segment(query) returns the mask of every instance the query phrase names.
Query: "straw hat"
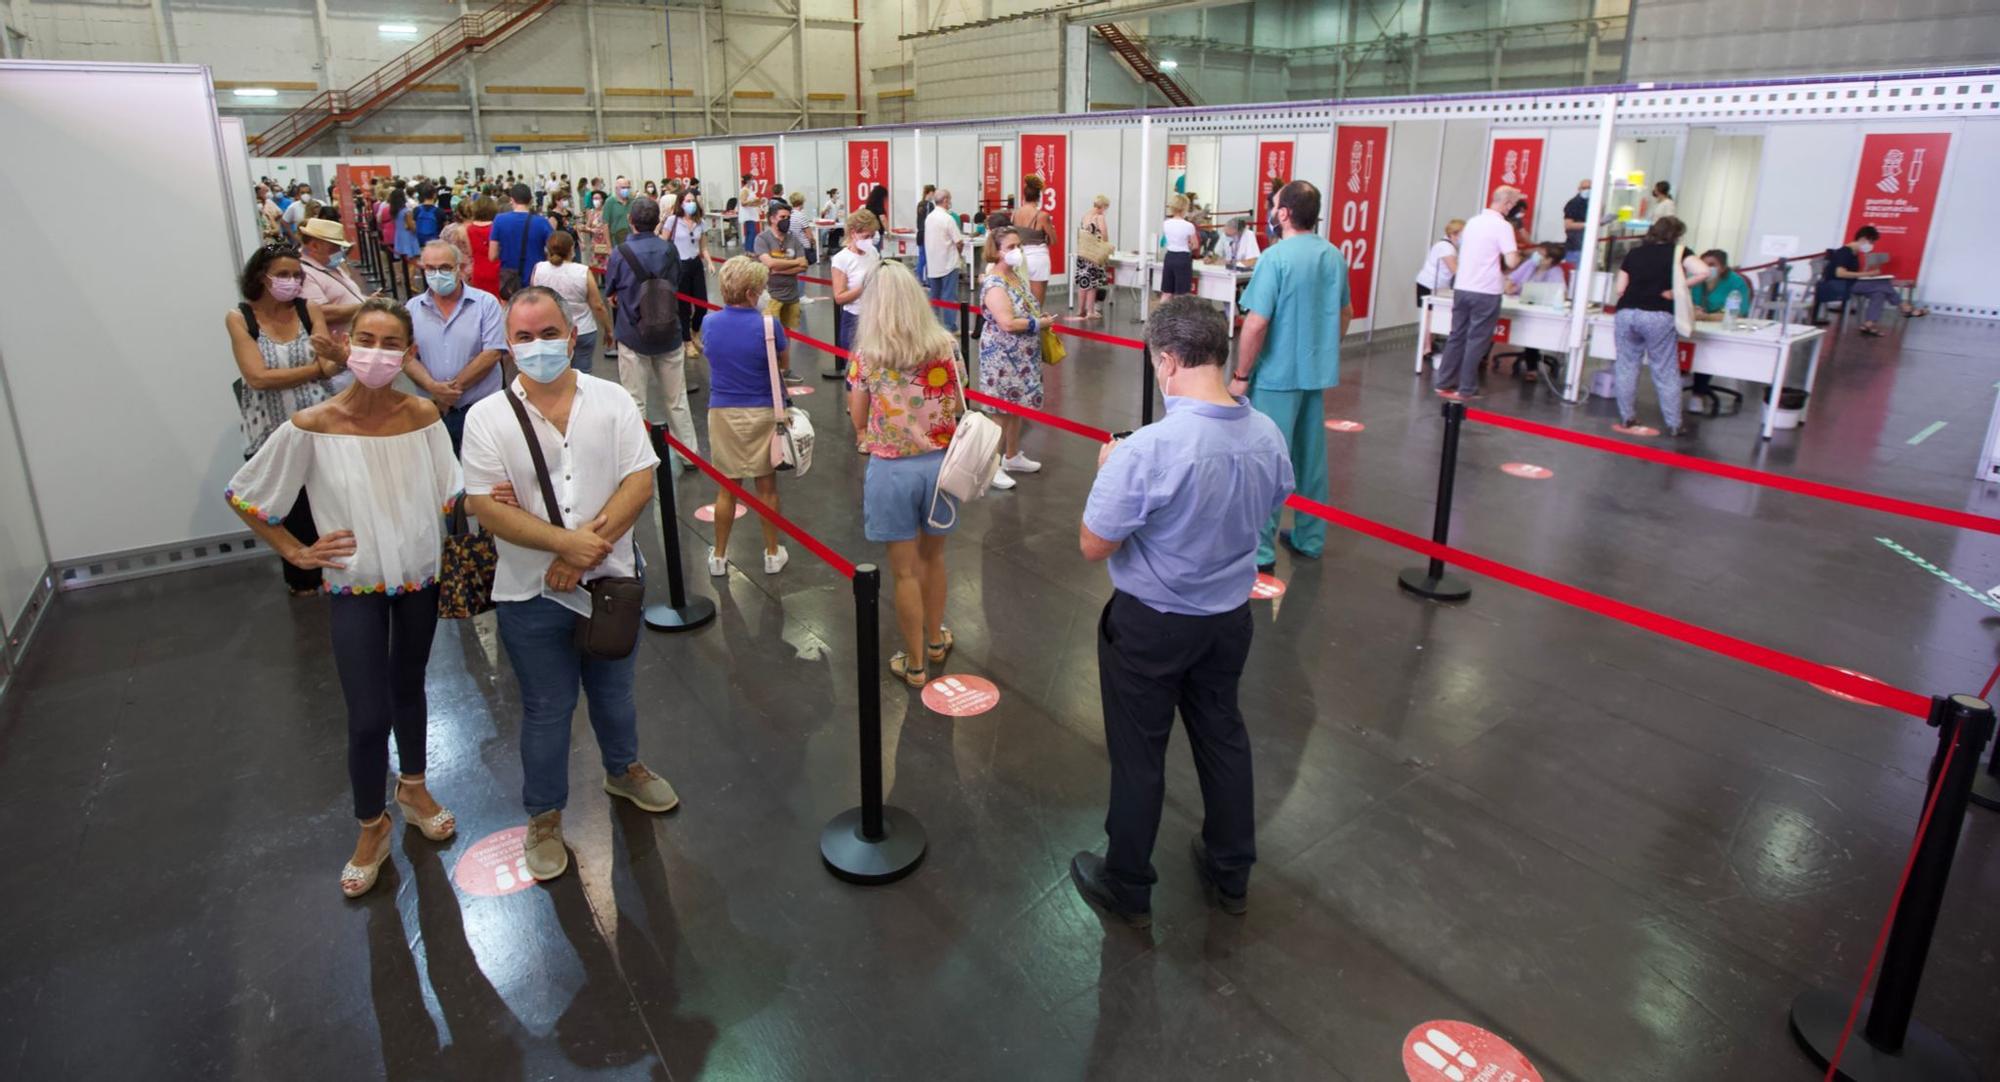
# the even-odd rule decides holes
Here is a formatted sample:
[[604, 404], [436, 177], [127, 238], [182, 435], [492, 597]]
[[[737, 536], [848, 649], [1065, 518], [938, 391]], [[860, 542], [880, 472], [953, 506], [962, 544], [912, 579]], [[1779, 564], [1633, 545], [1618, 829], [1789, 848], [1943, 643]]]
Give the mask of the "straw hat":
[[302, 224], [298, 230], [306, 237], [332, 243], [344, 249], [352, 245], [346, 238], [344, 227], [337, 221], [326, 219], [310, 219]]

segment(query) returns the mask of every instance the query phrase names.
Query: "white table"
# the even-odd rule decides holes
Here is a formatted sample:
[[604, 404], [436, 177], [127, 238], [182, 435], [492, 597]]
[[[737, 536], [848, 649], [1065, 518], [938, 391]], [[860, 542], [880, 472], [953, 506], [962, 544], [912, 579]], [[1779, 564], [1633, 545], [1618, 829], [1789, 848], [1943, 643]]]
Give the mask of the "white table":
[[[1568, 342], [1570, 315], [1569, 305], [1544, 305], [1528, 303], [1517, 297], [1505, 297], [1502, 301], [1500, 317], [1506, 325], [1496, 324], [1494, 341], [1566, 355], [1570, 352]], [[1431, 335], [1448, 335], [1452, 325], [1452, 294], [1447, 291], [1428, 295], [1422, 304], [1415, 350], [1414, 372], [1423, 373]]]
[[[1229, 335], [1233, 338], [1237, 313], [1237, 296], [1239, 286], [1250, 278], [1253, 272], [1249, 270], [1231, 270], [1225, 264], [1196, 261], [1194, 265], [1196, 296], [1221, 303], [1227, 307]], [[1151, 296], [1159, 291], [1162, 265], [1142, 257], [1141, 253], [1130, 251], [1115, 251], [1111, 257], [1110, 276], [1113, 285], [1136, 288], [1140, 295], [1140, 321], [1144, 322], [1149, 313]]]
[[[1775, 416], [1791, 363], [1801, 347], [1809, 348], [1803, 388], [1808, 392], [1807, 408], [1800, 411], [1800, 424], [1804, 425], [1825, 339], [1825, 329], [1803, 324], [1784, 325], [1768, 320], [1748, 320], [1726, 326], [1724, 321], [1697, 322], [1692, 340], [1694, 350], [1692, 372], [1753, 383], [1763, 383], [1774, 390], [1765, 406], [1761, 434], [1766, 441], [1773, 437]], [[1594, 357], [1615, 359], [1615, 316], [1599, 312], [1589, 318], [1589, 354]]]

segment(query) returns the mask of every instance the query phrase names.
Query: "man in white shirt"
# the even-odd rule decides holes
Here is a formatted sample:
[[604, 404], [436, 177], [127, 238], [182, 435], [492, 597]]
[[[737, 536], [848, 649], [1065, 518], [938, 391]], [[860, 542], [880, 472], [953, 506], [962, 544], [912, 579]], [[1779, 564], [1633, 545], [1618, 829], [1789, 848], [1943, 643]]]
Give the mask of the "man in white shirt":
[[1232, 270], [1249, 270], [1253, 268], [1260, 252], [1260, 248], [1248, 218], [1239, 216], [1230, 220], [1225, 226], [1222, 245], [1225, 264]]
[[[962, 236], [956, 215], [952, 211], [952, 195], [948, 189], [938, 189], [932, 197], [934, 205], [923, 224], [923, 240], [926, 269], [925, 286], [934, 301], [959, 302]], [[956, 329], [956, 315], [946, 309], [939, 308], [938, 316], [948, 329]]]
[[[515, 294], [507, 308], [507, 340], [521, 375], [506, 389], [481, 401], [467, 418], [463, 454], [468, 508], [499, 540], [492, 597], [497, 603], [500, 636], [521, 689], [524, 714], [520, 730], [524, 805], [530, 817], [525, 845], [526, 868], [538, 881], [557, 878], [569, 867], [560, 820], [567, 800], [570, 727], [580, 688], [588, 697], [590, 722], [599, 746], [607, 792], [652, 812], [666, 812], [679, 805], [672, 787], [638, 760], [634, 676], [637, 651], [615, 662], [586, 655], [573, 643], [577, 622], [592, 609], [586, 581], [638, 574], [633, 526], [650, 501], [653, 469], [659, 464], [637, 408], [621, 385], [576, 372], [568, 362], [576, 338], [561, 299], [547, 288], [530, 286]], [[551, 513], [517, 405], [523, 410], [547, 467], [549, 488], [560, 505]]]
[[1451, 331], [1436, 368], [1435, 387], [1439, 395], [1459, 402], [1478, 397], [1478, 367], [1490, 349], [1505, 289], [1504, 274], [1520, 262], [1514, 227], [1506, 215], [1525, 198], [1517, 188], [1503, 186], [1494, 190], [1488, 208], [1466, 223], [1461, 235], [1452, 295]]

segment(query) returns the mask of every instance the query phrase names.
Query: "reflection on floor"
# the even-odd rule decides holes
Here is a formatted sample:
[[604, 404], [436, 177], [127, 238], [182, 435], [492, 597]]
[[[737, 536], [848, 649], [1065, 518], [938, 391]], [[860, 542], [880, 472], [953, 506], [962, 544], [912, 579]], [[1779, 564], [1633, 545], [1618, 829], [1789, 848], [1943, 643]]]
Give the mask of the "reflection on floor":
[[[1469, 603], [1441, 608], [1399, 594], [1393, 579], [1415, 557], [1337, 530], [1321, 563], [1278, 567], [1289, 592], [1261, 606], [1246, 695], [1256, 741], [1261, 856], [1247, 918], [1206, 910], [1183, 853], [1201, 810], [1186, 752], [1175, 748], [1151, 936], [1103, 925], [1067, 884], [1069, 854], [1100, 843], [1105, 779], [1092, 635], [1109, 584], [1073, 541], [1094, 449], [1070, 435], [1034, 429], [1028, 448], [1048, 469], [970, 508], [948, 550], [958, 668], [996, 681], [1002, 704], [977, 718], [945, 719], [885, 681], [886, 756], [894, 800], [923, 818], [933, 851], [915, 876], [885, 889], [850, 888], [819, 867], [817, 831], [856, 796], [852, 599], [846, 583], [800, 550], [780, 577], [754, 567], [755, 529], [737, 530], [739, 572], [713, 585], [721, 618], [699, 634], [645, 637], [639, 673], [644, 754], [679, 786], [684, 808], [665, 818], [606, 806], [586, 725], [577, 724], [569, 828], [575, 871], [551, 885], [490, 897], [454, 888], [458, 860], [483, 837], [520, 824], [516, 688], [486, 620], [444, 626], [430, 672], [433, 790], [459, 814], [460, 838], [440, 847], [404, 830], [375, 894], [343, 902], [335, 878], [352, 839], [343, 769], [343, 719], [321, 602], [288, 600], [265, 562], [164, 577], [62, 597], [0, 711], [0, 841], [10, 962], [0, 983], [0, 1075], [13, 1078], [1342, 1079], [1396, 1079], [1405, 1033], [1427, 1019], [1467, 1019], [1509, 1037], [1549, 1080], [1816, 1079], [1785, 1031], [1786, 1005], [1805, 986], [1854, 987], [1916, 819], [1931, 739], [1921, 726], [1480, 579]], [[1484, 555], [1922, 692], [1975, 690], [1995, 661], [1992, 613], [1874, 540], [1884, 535], [1982, 589], [2000, 581], [1995, 540], [1473, 426], [1466, 432], [1453, 541]], [[1706, 424], [1691, 448], [1702, 455], [1994, 514], [2000, 493], [1972, 482], [2000, 326], [1933, 318], [1871, 343], [1845, 334], [1826, 361], [1808, 428], [1761, 445], [1751, 412]], [[1410, 530], [1429, 524], [1440, 422], [1402, 334], [1352, 346], [1327, 412], [1366, 427], [1330, 434], [1334, 504]], [[2000, 821], [1972, 812], [1917, 1012], [1998, 1075]], [[860, 535], [860, 459], [842, 454], [840, 398], [827, 382], [806, 403], [823, 435], [818, 469], [784, 488], [784, 510], [852, 559], [880, 559]], [[1139, 357], [1076, 341], [1050, 380], [1049, 409], [1116, 430], [1137, 422]], [[1486, 406], [1597, 432], [1616, 420], [1606, 402], [1568, 409], [1499, 375]], [[684, 544], [706, 544], [692, 513], [714, 493], [690, 478], [677, 497]], [[810, 331], [830, 337], [830, 304], [807, 305]], [[1555, 474], [1522, 481], [1497, 467], [1524, 460]], [[1122, 300], [1108, 329], [1134, 332]]]

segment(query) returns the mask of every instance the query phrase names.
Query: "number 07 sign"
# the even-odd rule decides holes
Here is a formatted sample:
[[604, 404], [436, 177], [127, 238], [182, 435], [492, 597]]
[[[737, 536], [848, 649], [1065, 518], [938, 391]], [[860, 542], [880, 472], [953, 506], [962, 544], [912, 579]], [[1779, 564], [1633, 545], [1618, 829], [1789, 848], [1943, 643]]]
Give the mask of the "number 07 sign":
[[1348, 268], [1350, 293], [1356, 320], [1370, 317], [1388, 150], [1389, 128], [1380, 126], [1339, 126], [1336, 131], [1334, 169], [1329, 188], [1329, 240], [1340, 249]]

